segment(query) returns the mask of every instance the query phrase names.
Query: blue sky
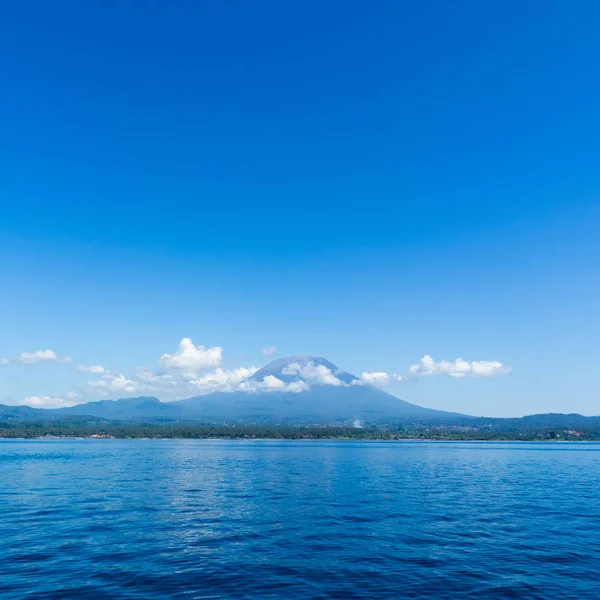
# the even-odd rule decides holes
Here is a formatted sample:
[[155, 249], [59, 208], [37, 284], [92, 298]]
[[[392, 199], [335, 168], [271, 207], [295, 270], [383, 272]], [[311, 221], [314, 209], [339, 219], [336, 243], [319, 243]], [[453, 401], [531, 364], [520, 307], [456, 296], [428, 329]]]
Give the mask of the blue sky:
[[[91, 374], [77, 372], [77, 365], [101, 365], [113, 376], [136, 382], [135, 369], [144, 366], [158, 377], [165, 372], [160, 356], [175, 353], [182, 338], [223, 352], [217, 366], [225, 371], [264, 364], [261, 347], [276, 346], [278, 356], [309, 353], [324, 356], [352, 374], [383, 372], [403, 375], [426, 354], [438, 361], [498, 361], [511, 372], [488, 377], [410, 376], [385, 388], [407, 400], [435, 408], [502, 416], [554, 411], [600, 414], [599, 354], [600, 164], [600, 10], [596, 2], [313, 2], [198, 3], [26, 2], [4, 4], [0, 16], [2, 145], [0, 149], [0, 316], [0, 356], [9, 360], [0, 370], [0, 402], [21, 403], [27, 398], [87, 400], [119, 395], [87, 384]], [[24, 364], [21, 355], [47, 349], [72, 361], [40, 360]]]

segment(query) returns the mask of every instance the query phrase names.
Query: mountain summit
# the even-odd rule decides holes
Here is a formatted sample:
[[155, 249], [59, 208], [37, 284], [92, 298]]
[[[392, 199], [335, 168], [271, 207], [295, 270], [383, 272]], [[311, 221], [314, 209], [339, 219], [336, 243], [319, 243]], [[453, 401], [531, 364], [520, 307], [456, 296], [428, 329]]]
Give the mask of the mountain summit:
[[351, 385], [353, 381], [359, 381], [357, 377], [341, 370], [332, 363], [324, 358], [307, 355], [301, 355], [282, 358], [274, 360], [266, 365], [252, 376], [250, 380], [258, 382], [263, 382], [265, 377], [272, 376], [286, 383], [290, 383], [296, 381], [302, 381], [308, 384], [326, 385], [327, 383], [321, 378], [331, 375], [341, 381], [342, 384]]

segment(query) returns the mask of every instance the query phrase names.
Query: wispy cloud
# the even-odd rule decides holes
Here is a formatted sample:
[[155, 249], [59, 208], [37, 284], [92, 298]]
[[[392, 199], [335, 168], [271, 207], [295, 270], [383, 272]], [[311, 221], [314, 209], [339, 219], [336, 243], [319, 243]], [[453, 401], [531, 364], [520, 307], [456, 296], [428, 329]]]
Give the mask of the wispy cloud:
[[261, 353], [266, 357], [270, 357], [276, 354], [278, 351], [277, 347], [273, 346], [267, 346], [262, 348], [261, 349]]
[[405, 381], [408, 377], [400, 375], [384, 372], [363, 372], [360, 379], [366, 384], [375, 385], [379, 387], [384, 387], [394, 383]]
[[43, 362], [48, 363], [69, 363], [72, 359], [68, 356], [58, 356], [52, 349], [47, 349], [43, 350], [39, 350], [32, 352], [25, 352], [13, 358], [5, 358], [7, 357], [0, 358], [0, 366], [11, 364], [31, 364]]
[[412, 365], [408, 370], [408, 373], [413, 376], [425, 376], [448, 375], [456, 378], [471, 377], [492, 377], [505, 375], [511, 372], [511, 368], [504, 365], [498, 361], [465, 361], [461, 357], [452, 362], [444, 360], [437, 362], [429, 355], [424, 355], [419, 364]]
[[134, 393], [140, 390], [142, 388], [136, 382], [126, 377], [122, 374], [118, 373], [119, 374], [109, 374], [102, 379], [98, 380], [89, 381], [87, 385], [91, 388], [96, 388], [102, 390], [100, 391], [123, 393], [123, 392], [130, 393]]
[[42, 396], [26, 396], [20, 403], [21, 405], [25, 405], [37, 408], [54, 408], [69, 407], [75, 405], [77, 402], [72, 399], [65, 399], [60, 397]]
[[81, 373], [85, 373], [102, 374], [106, 372], [106, 370], [103, 366], [99, 365], [88, 365], [80, 364], [77, 366], [77, 370]]

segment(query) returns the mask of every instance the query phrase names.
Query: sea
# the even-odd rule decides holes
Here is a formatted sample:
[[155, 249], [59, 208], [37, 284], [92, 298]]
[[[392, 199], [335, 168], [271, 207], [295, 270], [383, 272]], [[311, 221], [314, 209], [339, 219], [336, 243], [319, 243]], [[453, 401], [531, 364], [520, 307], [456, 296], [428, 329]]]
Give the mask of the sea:
[[118, 440], [4, 440], [0, 442], [0, 599], [227, 599], [232, 598], [339, 599], [361, 598], [496, 599], [600, 599], [600, 445], [592, 443], [533, 443], [317, 441]]

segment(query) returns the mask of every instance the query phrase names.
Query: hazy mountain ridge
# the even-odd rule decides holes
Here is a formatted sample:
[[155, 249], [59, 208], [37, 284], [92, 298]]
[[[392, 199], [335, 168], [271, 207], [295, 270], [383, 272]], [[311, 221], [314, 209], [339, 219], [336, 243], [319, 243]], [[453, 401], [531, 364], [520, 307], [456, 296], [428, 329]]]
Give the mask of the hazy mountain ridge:
[[[106, 419], [163, 420], [212, 420], [248, 422], [327, 423], [359, 421], [378, 422], [410, 418], [453, 418], [461, 415], [414, 405], [371, 385], [364, 384], [356, 375], [345, 372], [323, 357], [305, 356], [293, 356], [272, 361], [248, 378], [248, 391], [214, 392], [172, 402], [162, 402], [154, 397], [127, 398], [118, 400], [104, 400], [55, 409], [35, 409], [27, 407], [8, 407], [0, 412], [6, 418], [26, 417], [52, 419], [75, 415]], [[296, 392], [277, 389], [266, 384], [282, 385], [296, 384]]]
[[[474, 427], [497, 426], [516, 429], [542, 427], [600, 427], [600, 417], [587, 417], [576, 414], [545, 414], [509, 419], [476, 417], [422, 407], [402, 400], [374, 386], [365, 384], [352, 374], [343, 371], [325, 358], [309, 356], [292, 356], [271, 361], [247, 380], [251, 383], [259, 385], [270, 378], [276, 378], [285, 383], [304, 382], [308, 388], [301, 392], [255, 390], [247, 392], [216, 392], [171, 402], [163, 402], [155, 397], [142, 397], [104, 400], [55, 409], [42, 409], [25, 406], [0, 405], [0, 420], [29, 420], [52, 421], [77, 417], [116, 421], [124, 420], [139, 421], [171, 421], [312, 424], [350, 423], [356, 421], [367, 423], [419, 422], [423, 424], [457, 424]], [[330, 384], [324, 384], [319, 380], [325, 375]]]

